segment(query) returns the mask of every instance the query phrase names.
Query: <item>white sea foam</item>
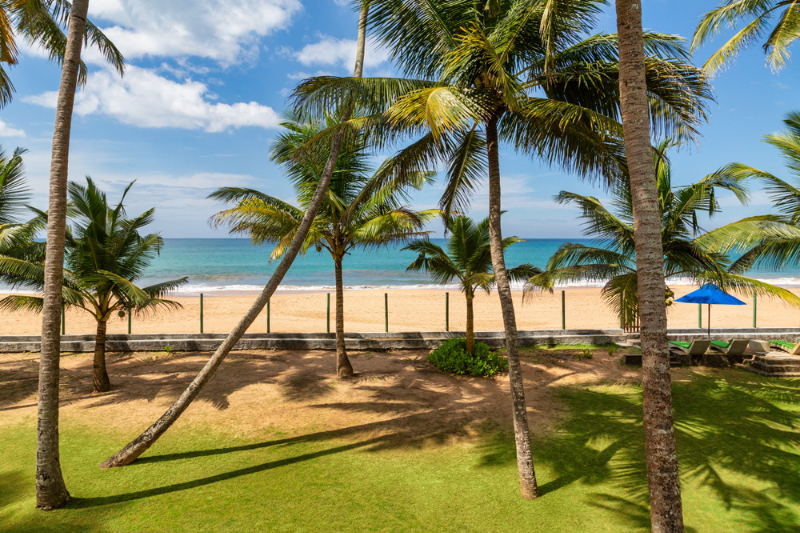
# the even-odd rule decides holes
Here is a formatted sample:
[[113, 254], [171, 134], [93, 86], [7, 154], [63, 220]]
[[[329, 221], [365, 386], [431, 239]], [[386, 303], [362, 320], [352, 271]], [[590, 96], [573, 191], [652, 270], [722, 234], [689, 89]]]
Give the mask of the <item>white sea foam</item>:
[[[177, 296], [193, 296], [202, 293], [208, 295], [247, 294], [260, 293], [263, 289], [263, 285], [245, 284], [227, 284], [223, 285], [207, 284], [194, 284], [190, 283], [179, 288], [171, 293]], [[349, 291], [372, 290], [449, 290], [456, 291], [460, 290], [460, 286], [454, 283], [443, 285], [428, 283], [418, 284], [364, 285], [349, 285], [344, 288]], [[282, 285], [277, 289], [277, 293], [290, 292], [333, 292], [336, 288], [332, 285]], [[787, 288], [792, 287], [800, 287], [800, 277], [755, 277], [760, 281]], [[556, 284], [555, 289], [584, 288], [599, 288], [605, 285], [605, 281], [601, 280], [593, 281], [578, 281], [561, 284]], [[695, 281], [689, 278], [674, 278], [667, 281], [670, 286], [678, 286], [697, 285]], [[11, 289], [0, 285], [0, 294], [34, 294], [34, 291], [22, 289]], [[524, 282], [511, 282], [511, 288], [516, 291], [523, 290]]]
[[[231, 285], [190, 284], [178, 289], [177, 293], [193, 294], [204, 293], [245, 293], [260, 292], [264, 286], [229, 284]], [[454, 283], [443, 285], [422, 283], [421, 284], [363, 285], [346, 285], [344, 290], [460, 290], [460, 286]], [[336, 290], [333, 285], [281, 285], [276, 292], [327, 292]], [[555, 289], [582, 288], [599, 288], [605, 286], [606, 280], [584, 280], [565, 283], [555, 284]], [[782, 287], [800, 287], [800, 278], [794, 277], [756, 277], [757, 280]], [[673, 278], [667, 281], [669, 285], [682, 286], [698, 285], [696, 281], [690, 278]], [[511, 282], [511, 290], [522, 290], [525, 282]]]

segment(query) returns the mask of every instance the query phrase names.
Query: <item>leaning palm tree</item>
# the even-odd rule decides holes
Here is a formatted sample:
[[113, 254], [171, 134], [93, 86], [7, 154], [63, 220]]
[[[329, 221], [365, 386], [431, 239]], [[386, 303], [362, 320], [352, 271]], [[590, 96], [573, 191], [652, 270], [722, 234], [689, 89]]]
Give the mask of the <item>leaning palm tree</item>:
[[[488, 175], [490, 229], [492, 258], [502, 310], [508, 356], [521, 491], [524, 498], [536, 498], [537, 492], [529, 435], [512, 297], [502, 251], [500, 168], [499, 149], [502, 142], [523, 153], [589, 177], [601, 176], [612, 182], [623, 174], [618, 80], [620, 72], [616, 35], [589, 35], [604, 2], [600, 0], [557, 2], [550, 0], [514, 0], [507, 2], [424, 0], [413, 1], [387, 0], [372, 2], [372, 23], [378, 39], [391, 50], [392, 57], [407, 79], [317, 77], [302, 82], [294, 92], [295, 107], [317, 115], [348, 104], [358, 104], [366, 116], [351, 119], [352, 131], [366, 130], [379, 142], [414, 139], [389, 161], [397, 174], [443, 164], [449, 170], [441, 205], [447, 216], [453, 210], [464, 210], [483, 177]], [[701, 71], [689, 64], [680, 37], [648, 33], [647, 37], [647, 94], [654, 126], [671, 134], [693, 137], [697, 124], [704, 119], [704, 98], [710, 97], [710, 87]]]
[[767, 57], [767, 62], [775, 72], [784, 68], [790, 59], [789, 47], [800, 37], [800, 4], [795, 0], [727, 0], [719, 7], [706, 13], [696, 28], [692, 44], [693, 51], [722, 31], [723, 27], [735, 28], [738, 21], [747, 21], [746, 25], [735, 33], [725, 44], [708, 59], [704, 66], [706, 70], [712, 73], [720, 70], [734, 58], [743, 49], [766, 35], [762, 48]]
[[[164, 309], [180, 308], [180, 303], [163, 298], [166, 293], [188, 282], [186, 277], [140, 288], [134, 283], [141, 278], [146, 268], [163, 245], [163, 239], [157, 234], [142, 235], [139, 230], [153, 222], [154, 208], [132, 218], [126, 216], [123, 202], [133, 183], [128, 185], [116, 207], [109, 205], [106, 194], [99, 190], [91, 179], [87, 177], [87, 186], [70, 183], [69, 194], [74, 213], [74, 223], [66, 238], [67, 255], [64, 275], [63, 296], [65, 307], [82, 309], [92, 315], [97, 323], [93, 370], [93, 387], [96, 392], [107, 392], [111, 387], [106, 368], [105, 354], [107, 322], [116, 315], [123, 316], [127, 313], [146, 315]], [[0, 276], [7, 275], [18, 286], [40, 291], [45, 284], [42, 265], [29, 261], [0, 262]], [[41, 312], [44, 300], [38, 296], [12, 295], [0, 300], [0, 310]]]
[[[741, 275], [741, 269], [724, 255], [709, 246], [714, 240], [713, 234], [705, 233], [698, 224], [698, 217], [703, 214], [714, 215], [720, 210], [715, 191], [724, 190], [731, 192], [744, 204], [749, 196], [742, 177], [713, 173], [694, 184], [682, 187], [673, 187], [670, 162], [665, 155], [671, 141], [664, 141], [656, 147], [655, 153], [658, 199], [660, 207], [661, 239], [663, 250], [663, 272], [666, 280], [690, 280], [697, 284], [713, 283], [726, 290], [745, 291], [782, 299], [800, 307], [800, 299], [790, 291]], [[632, 198], [629, 181], [612, 190], [609, 208], [596, 198], [564, 191], [556, 196], [556, 201], [563, 204], [574, 203], [581, 209], [587, 236], [595, 239], [595, 244], [564, 243], [550, 259], [546, 271], [531, 278], [526, 285], [527, 292], [553, 288], [554, 284], [580, 281], [605, 282], [602, 292], [604, 299], [619, 315], [621, 323], [630, 328], [639, 322], [640, 310]], [[667, 286], [663, 301], [670, 305], [672, 292]]]
[[753, 178], [765, 184], [765, 189], [774, 203], [777, 214], [751, 217], [732, 223], [712, 231], [704, 237], [704, 244], [722, 253], [733, 251], [741, 254], [731, 267], [734, 271], [740, 272], [757, 267], [764, 267], [774, 270], [780, 270], [800, 263], [800, 181], [800, 113], [793, 112], [788, 114], [784, 120], [786, 131], [765, 136], [765, 142], [777, 149], [786, 163], [789, 179], [783, 179], [773, 174], [742, 163], [733, 163], [725, 166], [719, 172], [729, 178], [739, 180]]
[[[286, 252], [259, 296], [235, 327], [217, 349], [206, 364], [181, 395], [166, 411], [141, 434], [123, 448], [100, 465], [103, 469], [128, 465], [134, 461], [162, 436], [180, 416], [196, 397], [261, 311], [282, 281], [300, 250], [328, 188], [345, 134], [344, 127], [337, 128], [330, 140], [330, 150], [320, 180], [304, 217]], [[354, 77], [360, 78], [363, 72], [367, 19], [370, 4], [369, 0], [363, 0], [359, 18]], [[341, 116], [344, 123], [350, 119], [353, 107], [345, 107]]]
[[650, 95], [650, 84], [647, 79], [647, 40], [642, 27], [642, 0], [615, 0], [619, 41], [619, 81], [620, 111], [623, 127], [625, 152], [632, 200], [634, 234], [636, 246], [637, 287], [640, 297], [640, 310], [642, 321], [640, 335], [643, 358], [643, 417], [652, 533], [682, 533], [684, 529], [680, 485], [672, 410], [671, 382], [667, 336], [666, 307], [664, 303], [665, 283], [662, 264], [663, 260], [656, 174], [651, 152], [653, 106]]
[[[18, 39], [22, 39], [30, 46], [42, 48], [54, 62], [62, 64], [65, 57], [67, 39], [62, 28], [68, 24], [71, 8], [71, 4], [63, 0], [15, 0], [0, 2], [0, 107], [7, 105], [11, 100], [15, 90], [5, 66], [18, 65], [19, 59]], [[86, 42], [94, 45], [111, 65], [122, 74], [124, 69], [124, 58], [116, 47], [97, 26], [87, 19], [83, 30]], [[82, 86], [87, 80], [87, 67], [81, 60], [79, 64], [79, 82]]]
[[[357, 137], [342, 145], [327, 196], [320, 207], [301, 249], [302, 254], [313, 248], [327, 250], [334, 262], [336, 295], [336, 345], [337, 355], [336, 372], [339, 377], [352, 377], [353, 369], [346, 352], [344, 333], [344, 308], [343, 263], [346, 255], [354, 248], [370, 248], [390, 245], [428, 234], [423, 230], [426, 223], [439, 214], [439, 210], [413, 211], [401, 203], [407, 199], [404, 190], [395, 188], [390, 184], [373, 194], [364, 194], [365, 189], [372, 191], [372, 182], [382, 178], [380, 168], [373, 176], [367, 160], [370, 155], [362, 138]], [[249, 235], [254, 243], [277, 242], [270, 258], [276, 260], [283, 256], [292, 238], [296, 234], [320, 179], [327, 156], [326, 152], [297, 154], [300, 148], [321, 129], [317, 124], [290, 118], [281, 125], [287, 130], [280, 134], [271, 149], [271, 159], [285, 168], [295, 190], [299, 208], [256, 190], [226, 187], [213, 193], [208, 197], [235, 204], [233, 208], [215, 214], [211, 219], [214, 226], [227, 225], [231, 233]], [[418, 188], [431, 178], [425, 173], [419, 173], [414, 185]]]
[[[496, 279], [492, 271], [488, 218], [477, 224], [467, 216], [459, 216], [449, 220], [447, 227], [450, 234], [446, 251], [440, 246], [425, 239], [415, 240], [402, 249], [418, 253], [418, 258], [406, 269], [410, 271], [425, 271], [439, 284], [447, 284], [457, 280], [466, 300], [466, 349], [472, 354], [474, 347], [474, 325], [473, 302], [476, 292], [480, 290], [490, 293]], [[524, 281], [539, 273], [539, 269], [529, 264], [523, 264], [507, 270], [508, 278], [513, 281]], [[514, 236], [503, 239], [503, 250], [523, 240]]]

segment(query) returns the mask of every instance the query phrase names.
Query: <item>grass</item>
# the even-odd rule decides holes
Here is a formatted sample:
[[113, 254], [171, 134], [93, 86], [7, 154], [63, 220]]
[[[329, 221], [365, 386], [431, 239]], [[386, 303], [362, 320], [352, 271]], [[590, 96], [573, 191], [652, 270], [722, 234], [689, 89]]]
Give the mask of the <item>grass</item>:
[[[641, 417], [641, 389], [635, 385], [610, 384], [588, 387], [563, 387], [557, 395], [570, 414], [553, 431], [537, 436], [533, 445], [542, 498], [531, 503], [518, 498], [513, 436], [487, 420], [477, 439], [427, 443], [409, 442], [388, 436], [343, 438], [325, 432], [289, 438], [276, 427], [257, 439], [237, 439], [209, 428], [191, 428], [178, 424], [141, 460], [125, 469], [101, 470], [96, 467], [125, 439], [102, 429], [102, 421], [63, 427], [62, 463], [74, 500], [67, 509], [46, 513], [34, 511], [33, 472], [35, 431], [33, 418], [0, 429], [0, 531], [126, 532], [131, 531], [281, 531], [304, 532], [326, 531], [549, 532], [610, 532], [647, 531], [649, 525]], [[763, 378], [736, 369], [683, 373], [674, 385], [677, 441], [681, 467], [687, 532], [749, 532], [778, 533], [799, 531], [800, 516], [800, 380]]]

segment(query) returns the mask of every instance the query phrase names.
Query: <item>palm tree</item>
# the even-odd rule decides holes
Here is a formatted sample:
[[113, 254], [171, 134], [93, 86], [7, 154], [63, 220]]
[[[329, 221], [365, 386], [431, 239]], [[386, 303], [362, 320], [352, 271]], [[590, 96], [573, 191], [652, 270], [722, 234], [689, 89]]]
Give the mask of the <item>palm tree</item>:
[[23, 156], [28, 150], [17, 147], [9, 158], [0, 146], [0, 227], [19, 223], [19, 213], [24, 209], [25, 205], [30, 198], [30, 191], [26, 183]]
[[[344, 316], [343, 262], [350, 249], [386, 246], [426, 234], [423, 230], [425, 224], [438, 214], [438, 209], [416, 212], [400, 204], [406, 198], [404, 192], [389, 186], [375, 194], [363, 195], [364, 188], [372, 190], [371, 182], [381, 178], [379, 169], [377, 176], [370, 176], [366, 144], [357, 140], [343, 144], [327, 195], [320, 207], [301, 249], [302, 254], [312, 248], [328, 250], [334, 261], [336, 294], [336, 339], [337, 357], [336, 370], [339, 377], [352, 377], [353, 369], [345, 349]], [[228, 225], [232, 234], [249, 234], [254, 244], [277, 242], [270, 260], [280, 259], [297, 231], [320, 179], [327, 154], [321, 153], [314, 157], [298, 157], [298, 149], [320, 130], [316, 124], [291, 119], [281, 124], [287, 131], [279, 135], [271, 150], [271, 160], [283, 165], [294, 187], [299, 208], [256, 190], [226, 187], [219, 189], [208, 197], [235, 204], [233, 208], [215, 214], [212, 218], [213, 225]], [[415, 185], [421, 186], [429, 177], [421, 173]]]
[[790, 59], [789, 47], [800, 37], [800, 4], [794, 0], [726, 0], [721, 6], [706, 13], [696, 28], [692, 44], [693, 50], [701, 46], [720, 32], [725, 25], [735, 28], [738, 21], [747, 21], [746, 25], [738, 31], [717, 51], [708, 59], [704, 66], [707, 71], [712, 73], [720, 70], [736, 56], [740, 51], [767, 34], [762, 48], [767, 57], [767, 62], [774, 71], [784, 68]]
[[52, 146], [49, 186], [49, 200], [43, 299], [41, 344], [38, 389], [37, 455], [36, 479], [37, 507], [46, 510], [60, 508], [68, 502], [70, 497], [63, 479], [60, 464], [58, 427], [60, 338], [59, 322], [62, 305], [62, 294], [67, 201], [67, 188], [71, 124], [76, 88], [80, 73], [81, 50], [85, 34], [89, 0], [74, 0], [70, 14], [59, 89]]
[[[521, 152], [587, 176], [601, 175], [611, 181], [622, 176], [622, 132], [619, 123], [619, 68], [616, 36], [600, 34], [583, 38], [592, 29], [604, 1], [582, 0], [565, 5], [543, 0], [515, 0], [507, 2], [424, 0], [413, 1], [387, 0], [374, 2], [372, 23], [378, 39], [391, 50], [392, 58], [408, 78], [355, 79], [326, 76], [303, 81], [294, 92], [295, 107], [320, 116], [329, 108], [357, 103], [366, 115], [352, 119], [351, 130], [365, 129], [379, 142], [416, 138], [389, 161], [397, 174], [444, 164], [449, 169], [441, 206], [447, 216], [453, 210], [463, 210], [483, 177], [488, 174], [490, 237], [493, 265], [503, 314], [522, 495], [529, 499], [537, 496], [519, 357], [514, 309], [502, 249], [499, 143], [504, 142]], [[647, 92], [655, 127], [690, 138], [704, 115], [703, 99], [711, 94], [702, 72], [689, 64], [679, 37], [648, 33]]]
[[[488, 217], [476, 225], [473, 220], [465, 216], [460, 216], [450, 219], [446, 226], [450, 234], [446, 251], [440, 246], [425, 239], [415, 240], [402, 249], [419, 253], [418, 258], [406, 269], [410, 271], [424, 271], [429, 273], [436, 283], [447, 284], [457, 279], [466, 300], [466, 349], [472, 353], [474, 348], [474, 326], [473, 301], [476, 291], [481, 289], [489, 293], [495, 282], [495, 277], [492, 273]], [[513, 281], [524, 281], [541, 271], [528, 263], [507, 270], [508, 277]], [[503, 249], [523, 240], [515, 236], [503, 239]]]
[[787, 131], [765, 136], [765, 142], [777, 149], [786, 163], [790, 180], [785, 180], [773, 174], [742, 163], [733, 163], [725, 166], [719, 172], [730, 179], [739, 180], [753, 178], [763, 182], [779, 214], [750, 217], [727, 225], [710, 232], [702, 239], [705, 245], [721, 253], [732, 251], [742, 254], [731, 266], [731, 270], [741, 272], [756, 267], [766, 267], [772, 270], [779, 270], [800, 262], [800, 180], [800, 112], [788, 113], [784, 121]]
[[[130, 311], [142, 315], [165, 309], [178, 309], [181, 304], [162, 298], [166, 293], [186, 283], [187, 277], [140, 288], [135, 283], [163, 245], [163, 239], [157, 234], [140, 235], [140, 230], [154, 221], [154, 208], [132, 218], [127, 217], [123, 202], [133, 183], [128, 184], [117, 206], [109, 206], [106, 194], [99, 190], [91, 179], [87, 177], [87, 187], [70, 182], [69, 195], [75, 221], [66, 238], [67, 257], [63, 292], [64, 306], [82, 309], [92, 315], [97, 323], [94, 359], [93, 384], [95, 392], [107, 392], [111, 387], [106, 369], [105, 352], [107, 321], [116, 315], [123, 316]], [[18, 260], [0, 263], [0, 275], [5, 275], [19, 286], [40, 291], [44, 284], [42, 265], [30, 261]], [[0, 300], [0, 310], [42, 312], [43, 298], [34, 296], [13, 295]]]
[[631, 196], [637, 271], [637, 290], [640, 297], [639, 308], [641, 319], [640, 339], [643, 358], [643, 411], [652, 533], [680, 533], [684, 532], [677, 454], [675, 445], [666, 315], [663, 252], [656, 174], [652, 153], [650, 124], [653, 114], [647, 75], [646, 41], [642, 29], [642, 0], [616, 0], [616, 10], [619, 45], [619, 92], [625, 151]]
[[[68, 24], [71, 11], [71, 4], [63, 0], [14, 0], [0, 3], [0, 108], [10, 103], [15, 89], [4, 65], [11, 66], [18, 64], [19, 58], [17, 40], [21, 37], [31, 46], [41, 47], [46, 51], [51, 59], [61, 65], [65, 58], [67, 38], [61, 28]], [[83, 32], [86, 42], [95, 45], [107, 61], [122, 75], [124, 69], [124, 58], [116, 47], [97, 26], [87, 19]], [[87, 76], [87, 66], [81, 61], [79, 65], [79, 84], [85, 84]]]
[[[690, 279], [698, 284], [713, 283], [727, 290], [755, 292], [767, 296], [775, 296], [800, 306], [800, 299], [791, 292], [761, 281], [740, 275], [741, 269], [712, 247], [715, 239], [698, 226], [698, 216], [703, 213], [712, 216], [720, 210], [715, 191], [719, 189], [733, 192], [743, 205], [748, 194], [743, 182], [746, 177], [715, 173], [690, 186], [673, 187], [670, 164], [665, 151], [672, 145], [671, 141], [662, 141], [654, 151], [663, 248], [663, 267], [665, 279]], [[548, 262], [547, 271], [531, 278], [525, 290], [553, 289], [554, 284], [581, 280], [606, 281], [602, 293], [607, 303], [619, 313], [621, 323], [631, 327], [638, 323], [639, 303], [632, 197], [629, 182], [624, 182], [613, 190], [609, 208], [596, 198], [563, 191], [555, 199], [561, 204], [574, 203], [580, 207], [586, 228], [585, 234], [597, 240], [595, 245], [564, 243]], [[665, 298], [667, 305], [671, 304], [672, 291], [667, 287]]]
[[[23, 222], [20, 217], [30, 197], [30, 191], [27, 186], [23, 161], [23, 155], [27, 150], [18, 147], [9, 158], [0, 147], [0, 265], [6, 260], [24, 258], [43, 257], [43, 246], [33, 240], [37, 232], [44, 228], [40, 216], [29, 221]], [[0, 282], [13, 284], [13, 280], [5, 277], [0, 272]]]
[[[330, 139], [330, 150], [319, 182], [296, 233], [270, 279], [256, 300], [240, 321], [214, 353], [207, 363], [177, 400], [170, 407], [167, 411], [141, 434], [122, 449], [99, 466], [108, 468], [128, 465], [134, 461], [162, 436], [180, 416], [199, 393], [207, 382], [214, 374], [231, 350], [254, 321], [273, 294], [300, 251], [318, 210], [327, 192], [345, 135], [345, 126], [336, 128]], [[354, 78], [361, 78], [363, 71], [367, 20], [370, 0], [363, 0], [360, 12]], [[353, 111], [353, 106], [346, 106], [342, 114], [340, 122], [347, 123]]]

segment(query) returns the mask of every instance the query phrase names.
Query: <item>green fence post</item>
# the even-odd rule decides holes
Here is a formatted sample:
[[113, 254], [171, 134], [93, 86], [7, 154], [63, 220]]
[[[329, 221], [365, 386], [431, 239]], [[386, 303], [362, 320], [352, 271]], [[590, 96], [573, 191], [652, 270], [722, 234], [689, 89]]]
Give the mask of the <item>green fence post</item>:
[[271, 332], [270, 327], [270, 303], [271, 299], [268, 299], [267, 304], [267, 333], [269, 333]]
[[65, 307], [63, 303], [62, 302], [61, 311], [61, 334], [65, 336]]
[[327, 333], [330, 333], [330, 293], [327, 293]]
[[562, 330], [566, 330], [566, 324], [565, 303], [565, 292], [563, 289], [561, 292], [562, 299], [561, 297], [562, 322]]
[[753, 329], [757, 328], [757, 296], [755, 292], [754, 291], [753, 298]]
[[131, 329], [132, 331], [131, 324], [131, 311], [132, 310], [128, 309], [128, 314], [127, 318], [128, 326], [127, 331], [129, 336], [131, 333]]
[[204, 332], [204, 323], [203, 325], [204, 317], [203, 299], [203, 295], [201, 292], [200, 294], [200, 333], [203, 334]]
[[698, 328], [701, 329], [702, 329], [702, 304], [698, 304]]
[[449, 292], [446, 292], [446, 331], [449, 332]]
[[389, 327], [388, 316], [388, 293], [385, 293], [385, 332], [388, 332]]

